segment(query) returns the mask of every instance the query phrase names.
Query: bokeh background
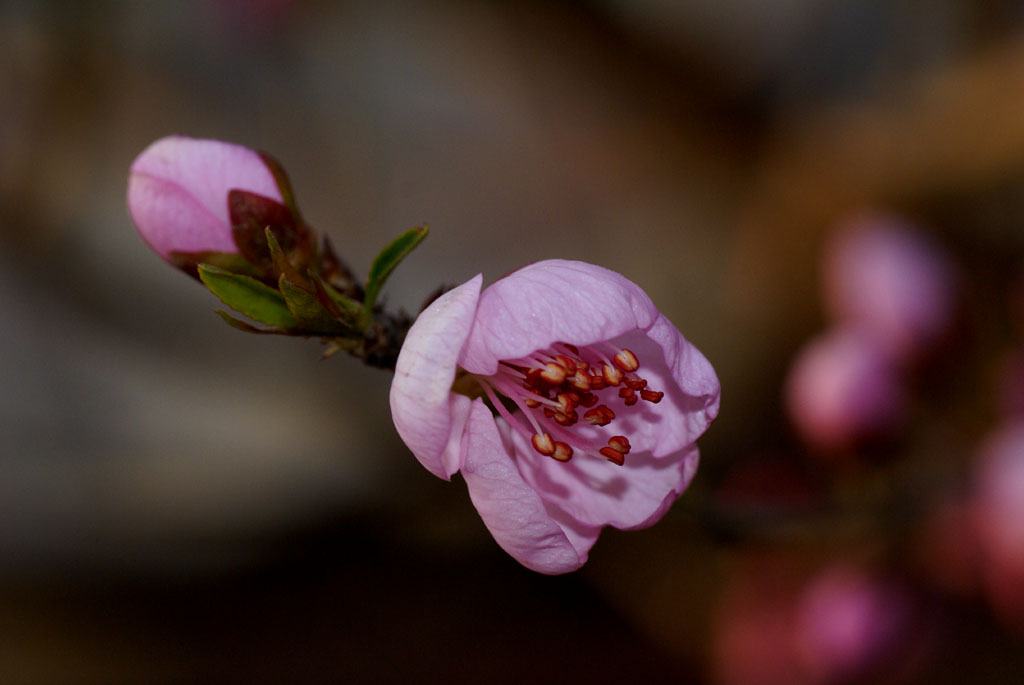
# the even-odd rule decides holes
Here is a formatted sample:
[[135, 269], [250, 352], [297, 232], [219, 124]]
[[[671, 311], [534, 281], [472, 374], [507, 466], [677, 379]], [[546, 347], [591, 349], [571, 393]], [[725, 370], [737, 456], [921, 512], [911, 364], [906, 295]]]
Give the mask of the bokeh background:
[[[1008, 0], [569, 0], [546, 2], [251, 0], [3, 0], [0, 11], [0, 680], [6, 682], [240, 681], [453, 682], [1024, 682], [1024, 522], [1024, 447], [1011, 441], [1001, 509], [985, 508], [986, 439], [1014, 423], [1023, 403], [1017, 354], [1024, 315], [1024, 4]], [[269, 151], [287, 166], [306, 218], [363, 274], [376, 251], [399, 231], [427, 221], [433, 233], [388, 283], [388, 302], [414, 312], [429, 291], [483, 272], [489, 280], [537, 258], [564, 257], [600, 263], [637, 281], [715, 366], [724, 387], [721, 416], [701, 441], [702, 465], [694, 485], [657, 526], [640, 532], [605, 531], [583, 570], [557, 579], [530, 573], [498, 549], [473, 510], [460, 479], [444, 484], [423, 470], [395, 436], [387, 409], [388, 375], [340, 356], [321, 363], [318, 342], [245, 335], [223, 326], [211, 294], [162, 263], [137, 237], [123, 207], [128, 166], [146, 144], [169, 133], [225, 139]], [[810, 341], [837, 325], [823, 300], [823, 253], [839, 226], [867, 211], [894, 217], [942, 254], [955, 275], [954, 321], [931, 349], [896, 374], [903, 410], [884, 431], [823, 446], [803, 433], [784, 399], [791, 368]]]

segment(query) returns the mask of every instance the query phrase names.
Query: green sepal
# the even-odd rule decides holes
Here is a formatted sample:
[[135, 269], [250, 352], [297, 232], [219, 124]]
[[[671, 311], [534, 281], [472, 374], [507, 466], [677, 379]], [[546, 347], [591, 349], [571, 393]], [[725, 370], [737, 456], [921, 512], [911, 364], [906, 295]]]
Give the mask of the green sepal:
[[199, 264], [198, 271], [200, 279], [224, 304], [254, 320], [275, 327], [288, 329], [297, 327], [296, 319], [289, 310], [281, 293], [253, 278], [232, 273], [208, 264]]
[[268, 169], [273, 177], [276, 185], [282, 197], [283, 202], [289, 209], [296, 218], [301, 219], [291, 184], [282, 164], [275, 158], [266, 152], [258, 151], [257, 153]]
[[281, 247], [271, 227], [267, 226], [264, 231], [266, 241], [270, 254], [275, 275], [278, 279], [285, 278], [293, 284], [307, 291], [313, 290], [307, 281], [294, 267], [288, 259]]
[[214, 312], [219, 315], [229, 326], [247, 333], [260, 334], [294, 335], [293, 332], [278, 328], [259, 328], [232, 316], [223, 310], [219, 309]]
[[184, 271], [198, 280], [199, 279], [198, 266], [202, 264], [208, 264], [230, 272], [251, 276], [257, 278], [261, 276], [260, 272], [247, 260], [241, 254], [211, 251], [187, 252], [172, 251], [169, 255], [172, 265]]
[[316, 290], [318, 298], [323, 305], [337, 318], [354, 327], [358, 325], [362, 316], [363, 309], [362, 304], [341, 293], [314, 272], [310, 271], [309, 276]]
[[340, 322], [323, 306], [315, 295], [293, 283], [282, 273], [279, 280], [280, 292], [288, 309], [294, 317], [301, 329], [320, 335], [339, 335], [349, 329]]
[[376, 299], [384, 283], [396, 267], [426, 236], [429, 228], [425, 225], [407, 230], [389, 243], [377, 256], [372, 263], [368, 277], [364, 302], [364, 316], [371, 316], [376, 303]]

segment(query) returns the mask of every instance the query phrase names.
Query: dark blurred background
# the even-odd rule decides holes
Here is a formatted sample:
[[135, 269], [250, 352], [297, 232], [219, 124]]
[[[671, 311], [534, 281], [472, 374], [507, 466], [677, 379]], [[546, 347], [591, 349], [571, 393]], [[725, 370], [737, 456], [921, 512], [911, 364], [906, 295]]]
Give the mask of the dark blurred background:
[[[322, 0], [2, 1], [0, 7], [0, 679], [6, 683], [212, 680], [563, 682], [1022, 682], [1024, 602], [1014, 591], [993, 592], [971, 551], [978, 532], [964, 508], [979, 443], [1000, 421], [1001, 359], [1019, 345], [1024, 205], [1024, 4], [1008, 0], [568, 0], [560, 2], [329, 2]], [[446, 485], [422, 469], [394, 433], [388, 412], [388, 375], [340, 356], [321, 363], [317, 342], [244, 335], [222, 325], [213, 296], [160, 261], [138, 238], [123, 206], [128, 165], [149, 142], [172, 133], [223, 139], [269, 151], [286, 165], [306, 217], [361, 273], [389, 237], [426, 221], [433, 234], [388, 283], [388, 301], [414, 312], [429, 291], [483, 272], [489, 280], [533, 260], [557, 256], [600, 263], [636, 281], [714, 364], [724, 387], [721, 416], [701, 441], [702, 465], [694, 485], [659, 525], [641, 532], [605, 531], [582, 571], [556, 579], [530, 573], [499, 550], [476, 515], [459, 478]], [[838, 222], [867, 209], [902, 216], [948, 256], [960, 276], [958, 323], [937, 352], [907, 375], [908, 417], [882, 441], [824, 454], [801, 437], [786, 412], [782, 389], [795, 354], [829, 324], [821, 299], [821, 249]], [[834, 587], [862, 589], [869, 599], [838, 617], [848, 653], [826, 657], [789, 633], [809, 620]]]

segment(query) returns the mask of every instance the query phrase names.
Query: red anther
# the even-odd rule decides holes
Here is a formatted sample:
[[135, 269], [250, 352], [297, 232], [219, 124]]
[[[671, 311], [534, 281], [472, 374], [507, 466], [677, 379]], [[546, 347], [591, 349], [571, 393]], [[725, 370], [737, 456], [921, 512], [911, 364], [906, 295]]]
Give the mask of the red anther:
[[605, 457], [607, 460], [620, 466], [624, 464], [624, 454], [611, 447], [602, 447], [599, 451], [601, 455]]
[[566, 379], [566, 369], [556, 362], [548, 362], [540, 372], [540, 378], [549, 383], [556, 386], [561, 384]]
[[576, 364], [574, 360], [568, 356], [559, 354], [554, 357], [557, 363], [564, 367], [568, 375], [574, 374], [576, 370]]
[[579, 356], [579, 348], [574, 345], [566, 343], [561, 344], [566, 348], [573, 354]]
[[607, 425], [615, 418], [615, 414], [611, 409], [604, 405], [600, 405], [584, 413], [584, 419], [588, 422], [594, 425], [601, 426]]
[[598, 398], [595, 394], [588, 392], [583, 392], [580, 397], [579, 405], [588, 408], [594, 406], [598, 402]]
[[625, 436], [617, 435], [608, 439], [608, 446], [623, 454], [628, 454], [631, 448], [631, 446], [628, 440]]
[[589, 369], [590, 366], [588, 362], [581, 360], [576, 360], [577, 370], [586, 373]]
[[536, 408], [541, 405], [539, 401], [527, 398], [524, 398], [524, 403], [527, 407], [532, 408]]
[[567, 379], [567, 383], [572, 387], [582, 391], [589, 391], [591, 388], [591, 381], [589, 376], [584, 371], [577, 369], [571, 377]]
[[562, 462], [567, 462], [573, 457], [573, 449], [566, 442], [554, 442], [554, 452], [551, 456], [556, 460]]
[[552, 409], [548, 407], [544, 407], [543, 412], [545, 416], [546, 417], [550, 419], [551, 418], [555, 415], [555, 413]]
[[638, 395], [633, 394], [633, 395], [624, 398], [624, 404], [627, 406], [634, 406], [640, 399]]
[[590, 377], [590, 390], [599, 390], [607, 387], [607, 383], [602, 375], [594, 375]]
[[534, 434], [531, 438], [532, 445], [537, 452], [545, 456], [552, 456], [556, 450], [556, 446], [550, 435], [547, 433], [542, 434]]
[[525, 372], [526, 377], [525, 382], [526, 387], [539, 388], [543, 383], [541, 376], [541, 370], [536, 368], [531, 368]]
[[568, 413], [573, 410], [577, 403], [573, 401], [571, 396], [567, 393], [559, 393], [556, 398], [556, 401], [559, 405], [559, 410], [563, 413]]
[[635, 354], [631, 351], [627, 349], [621, 349], [612, 359], [613, 363], [620, 369], [625, 372], [633, 372], [639, 368], [639, 362]]
[[554, 421], [560, 425], [565, 426], [570, 426], [575, 424], [578, 420], [578, 415], [575, 410], [571, 410], [567, 413], [555, 412], [553, 416]]
[[607, 385], [616, 386], [621, 383], [623, 376], [623, 372], [617, 368], [606, 363], [602, 368], [602, 376]]
[[644, 400], [652, 403], [656, 403], [660, 402], [664, 395], [664, 392], [647, 390], [642, 390], [640, 393], [640, 397]]
[[643, 389], [647, 386], [647, 380], [642, 378], [634, 377], [633, 378], [628, 377], [623, 381], [629, 388], [635, 391], [639, 391]]
[[579, 405], [581, 397], [581, 394], [573, 390], [569, 390], [566, 394], [572, 399], [574, 405]]
[[621, 387], [618, 392], [619, 397], [626, 398], [632, 397], [636, 394], [633, 389], [628, 387]]

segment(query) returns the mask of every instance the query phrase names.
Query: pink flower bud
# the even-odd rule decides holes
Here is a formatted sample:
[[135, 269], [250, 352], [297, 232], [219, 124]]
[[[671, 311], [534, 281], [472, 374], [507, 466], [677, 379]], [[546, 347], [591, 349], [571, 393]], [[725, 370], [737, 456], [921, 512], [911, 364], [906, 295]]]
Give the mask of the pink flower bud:
[[896, 426], [902, 417], [904, 406], [904, 393], [900, 379], [889, 359], [872, 339], [853, 329], [838, 329], [813, 341], [802, 350], [791, 368], [786, 388], [786, 399], [790, 416], [798, 432], [812, 447], [826, 451], [837, 451], [852, 447], [862, 440], [882, 435]]
[[797, 604], [795, 627], [798, 649], [805, 667], [815, 682], [860, 682], [869, 676], [906, 667], [908, 658], [918, 649], [914, 601], [907, 591], [896, 582], [871, 575], [850, 567], [838, 565], [827, 569], [808, 584]]
[[241, 146], [219, 141], [170, 136], [152, 143], [133, 162], [129, 178], [127, 196], [128, 210], [141, 236], [151, 248], [168, 262], [172, 252], [195, 253], [208, 251], [230, 253], [238, 252], [232, 233], [228, 205], [228, 192], [234, 189], [244, 190], [283, 203], [282, 196], [271, 170], [259, 153]]
[[823, 263], [823, 279], [827, 311], [838, 323], [855, 325], [873, 337], [896, 359], [904, 361], [926, 351], [948, 332], [954, 318], [957, 288], [955, 271], [946, 254], [921, 234], [895, 218], [868, 215], [845, 222], [826, 248]]

